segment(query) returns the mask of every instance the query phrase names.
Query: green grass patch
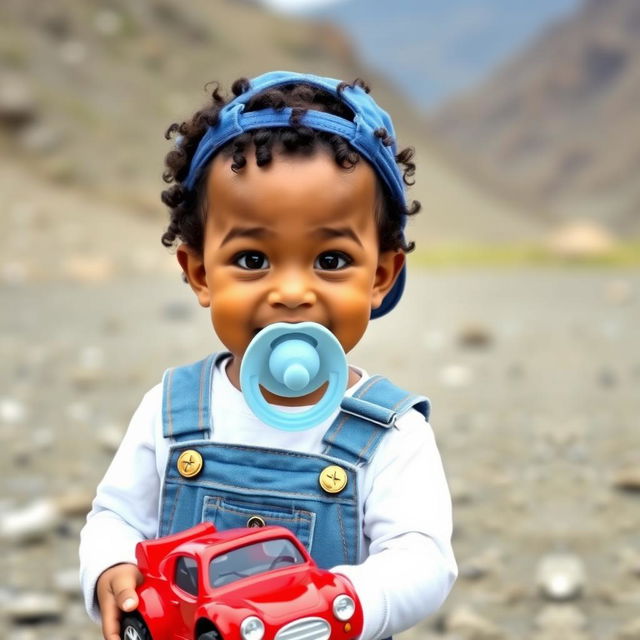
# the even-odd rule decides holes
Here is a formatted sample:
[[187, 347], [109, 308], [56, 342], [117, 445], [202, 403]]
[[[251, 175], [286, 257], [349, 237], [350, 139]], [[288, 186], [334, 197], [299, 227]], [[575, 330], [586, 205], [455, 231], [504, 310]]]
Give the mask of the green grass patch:
[[562, 255], [540, 245], [438, 245], [426, 248], [418, 248], [407, 257], [411, 266], [432, 268], [463, 267], [481, 267], [504, 268], [532, 266], [537, 267], [640, 267], [640, 240], [618, 245], [610, 251], [593, 255], [584, 254], [578, 255]]

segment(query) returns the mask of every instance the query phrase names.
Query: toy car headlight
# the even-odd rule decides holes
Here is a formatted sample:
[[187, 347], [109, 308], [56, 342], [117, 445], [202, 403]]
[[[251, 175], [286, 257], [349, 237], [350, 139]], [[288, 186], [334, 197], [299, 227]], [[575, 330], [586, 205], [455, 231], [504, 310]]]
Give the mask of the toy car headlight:
[[241, 636], [243, 640], [262, 640], [265, 630], [263, 622], [257, 617], [253, 616], [249, 616], [242, 621], [240, 628]]
[[336, 618], [341, 621], [347, 621], [354, 615], [356, 607], [354, 600], [346, 594], [343, 594], [336, 597], [333, 602], [333, 612]]

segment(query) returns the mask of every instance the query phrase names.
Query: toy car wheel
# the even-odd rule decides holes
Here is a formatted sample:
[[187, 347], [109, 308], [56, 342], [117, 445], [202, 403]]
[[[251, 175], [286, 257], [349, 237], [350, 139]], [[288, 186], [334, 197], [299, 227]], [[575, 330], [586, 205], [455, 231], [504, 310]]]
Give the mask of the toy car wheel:
[[122, 640], [152, 640], [151, 636], [145, 624], [139, 617], [128, 615], [123, 618], [121, 625], [121, 636]]
[[221, 636], [220, 635], [217, 631], [213, 630], [202, 634], [198, 636], [198, 640], [221, 640]]

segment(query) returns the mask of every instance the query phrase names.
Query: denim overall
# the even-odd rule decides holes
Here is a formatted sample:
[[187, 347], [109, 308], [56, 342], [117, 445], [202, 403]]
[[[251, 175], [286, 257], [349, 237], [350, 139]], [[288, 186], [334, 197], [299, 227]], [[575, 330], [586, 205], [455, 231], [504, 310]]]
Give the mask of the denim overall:
[[[213, 371], [217, 361], [228, 354], [211, 354], [200, 362], [168, 370], [163, 379], [163, 435], [172, 440], [165, 475], [158, 535], [163, 536], [183, 530], [203, 521], [211, 521], [220, 530], [236, 527], [278, 525], [290, 529], [305, 546], [320, 567], [328, 568], [341, 564], [358, 564], [363, 556], [360, 546], [362, 524], [357, 474], [373, 457], [382, 439], [399, 416], [414, 406], [428, 419], [429, 403], [426, 398], [406, 393], [380, 375], [367, 380], [352, 397], [344, 397], [339, 414], [323, 437], [324, 449], [321, 454], [310, 454], [255, 446], [213, 443], [209, 439], [212, 426], [210, 407]], [[202, 458], [202, 470], [194, 477], [184, 477], [178, 467], [179, 456], [187, 450], [197, 451]], [[318, 481], [323, 473], [329, 476], [323, 484], [330, 488], [336, 465], [341, 479], [338, 492], [327, 492]], [[346, 485], [342, 486], [346, 472]]]

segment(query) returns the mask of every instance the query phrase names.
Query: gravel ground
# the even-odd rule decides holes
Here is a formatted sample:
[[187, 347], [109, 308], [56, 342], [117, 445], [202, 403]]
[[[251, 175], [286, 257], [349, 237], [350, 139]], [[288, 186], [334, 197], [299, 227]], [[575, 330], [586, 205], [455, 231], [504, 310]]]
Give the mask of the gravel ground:
[[[640, 637], [640, 446], [638, 431], [640, 368], [640, 272], [585, 269], [413, 272], [404, 302], [392, 316], [375, 322], [350, 359], [371, 371], [384, 372], [399, 384], [429, 395], [433, 403], [432, 419], [454, 497], [455, 544], [461, 575], [447, 603], [437, 615], [400, 638], [480, 639], [579, 638], [630, 640]], [[94, 490], [142, 394], [159, 380], [164, 367], [197, 359], [218, 346], [206, 318], [186, 286], [165, 272], [154, 275], [100, 277], [95, 283], [43, 278], [0, 285], [2, 304], [0, 320], [0, 532], [4, 551], [0, 556], [0, 636], [21, 640], [38, 638], [96, 640], [101, 636], [83, 612], [76, 580], [78, 534]]]

